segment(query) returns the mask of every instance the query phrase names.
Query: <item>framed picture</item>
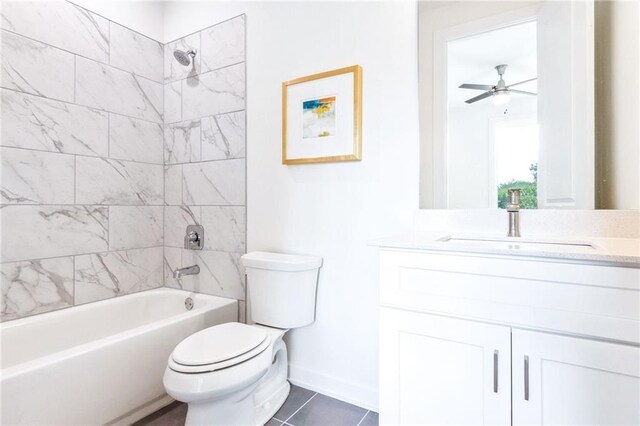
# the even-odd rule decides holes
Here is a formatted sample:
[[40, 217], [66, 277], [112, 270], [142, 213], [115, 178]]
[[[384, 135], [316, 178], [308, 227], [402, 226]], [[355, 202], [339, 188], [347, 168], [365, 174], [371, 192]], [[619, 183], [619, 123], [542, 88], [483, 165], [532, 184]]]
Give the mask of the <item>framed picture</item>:
[[282, 84], [282, 130], [283, 134], [282, 147], [282, 164], [299, 164], [361, 160], [362, 152], [361, 132], [362, 120], [362, 68], [356, 65], [291, 80]]

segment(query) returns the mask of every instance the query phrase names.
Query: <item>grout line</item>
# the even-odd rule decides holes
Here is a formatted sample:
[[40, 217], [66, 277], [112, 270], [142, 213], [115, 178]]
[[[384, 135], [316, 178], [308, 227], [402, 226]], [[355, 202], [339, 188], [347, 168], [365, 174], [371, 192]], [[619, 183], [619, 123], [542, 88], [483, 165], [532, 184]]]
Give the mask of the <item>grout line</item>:
[[[91, 155], [53, 151], [12, 146], [0, 145], [4, 148], [9, 149], [13, 149], [27, 151], [32, 151], [57, 155], [62, 155], [79, 157], [113, 161], [117, 162], [134, 163], [146, 165], [157, 166], [163, 166], [163, 163], [154, 163], [146, 162], [135, 160], [130, 160]], [[236, 159], [232, 158], [231, 160], [240, 160], [245, 158], [238, 158]], [[223, 161], [221, 160], [207, 160], [207, 162], [212, 161]]]
[[227, 22], [246, 15], [246, 13], [242, 13], [227, 19], [208, 26], [201, 29], [177, 38], [166, 42], [163, 44], [167, 45], [178, 41], [195, 34], [200, 33], [204, 31]]
[[[78, 4], [71, 0], [66, 0], [67, 2], [92, 14], [100, 17], [106, 20], [115, 24], [123, 27], [148, 39], [162, 45], [162, 42], [142, 33], [139, 31], [117, 22], [113, 21], [105, 16]], [[109, 45], [111, 42], [111, 35], [109, 31]]]
[[19, 90], [6, 87], [0, 87], [0, 89], [10, 91], [26, 97], [34, 97], [48, 101], [53, 102], [57, 102], [89, 110], [95, 113], [109, 113], [125, 117], [131, 119], [138, 120], [157, 125], [162, 125], [163, 122], [154, 121], [139, 117], [135, 117], [121, 113], [104, 109], [98, 107], [90, 106], [78, 103], [61, 100], [55, 98], [51, 98], [37, 94], [30, 93], [24, 92]]
[[[42, 257], [22, 259], [5, 261], [1, 261], [0, 264], [5, 264], [36, 261], [43, 260], [61, 259], [71, 257], [76, 257], [88, 255], [98, 255], [112, 253], [131, 251], [140, 250], [144, 250], [160, 248], [164, 246], [157, 245], [153, 245], [155, 246], [141, 247], [122, 249], [110, 249], [98, 251], [84, 252], [78, 253], [74, 253], [63, 255], [46, 257]], [[234, 253], [232, 252], [222, 252], [225, 253]], [[215, 251], [213, 250], [204, 250], [207, 251]]]
[[[246, 58], [241, 61], [236, 62], [226, 65], [222, 66], [202, 72], [202, 68], [199, 73], [193, 74], [187, 74], [187, 76], [182, 78], [177, 78], [173, 80], [169, 80], [164, 83], [165, 85], [174, 83], [179, 82], [190, 79], [198, 78], [205, 75], [210, 73], [246, 63]], [[202, 66], [202, 62], [200, 60], [199, 64]], [[244, 70], [246, 73], [246, 66]]]
[[[93, 61], [111, 68], [130, 74], [140, 77], [157, 84], [163, 84], [163, 82], [155, 80], [145, 76], [137, 74], [132, 71], [123, 69], [110, 64], [110, 52], [107, 52], [109, 58], [108, 62], [103, 62], [94, 58], [91, 58], [82, 54], [65, 49], [48, 43], [5, 28], [2, 28], [2, 31], [6, 31], [29, 40], [46, 45], [50, 47], [66, 53], [71, 54], [84, 59]], [[110, 50], [110, 40], [108, 49]]]
[[[182, 78], [177, 78], [174, 80], [169, 80], [163, 84], [171, 84], [185, 81], [191, 79], [199, 79], [203, 76], [213, 72], [220, 71], [226, 68], [229, 68], [244, 64], [246, 63], [246, 58], [241, 61], [235, 62], [231, 64], [227, 65], [223, 65], [223, 66], [202, 72], [202, 68], [200, 68], [200, 72], [196, 74], [187, 74], [187, 76]], [[201, 67], [202, 67], [202, 62], [199, 62]], [[242, 69], [246, 72], [246, 67]]]
[[72, 262], [73, 272], [72, 274], [73, 280], [72, 284], [73, 290], [72, 298], [74, 307], [76, 304], [75, 296], [76, 294], [76, 256], [72, 256]]
[[111, 122], [110, 118], [112, 114], [108, 112], [107, 115], [107, 158], [111, 158]]
[[[181, 119], [177, 121], [172, 121], [164, 124], [169, 126], [174, 125], [181, 123], [185, 123], [190, 121], [194, 121], [201, 120], [206, 118], [217, 117], [225, 115], [238, 114], [236, 113], [246, 112], [246, 104], [245, 108], [241, 109], [223, 112], [218, 113], [214, 114], [208, 114], [201, 116], [191, 118], [187, 119]], [[181, 96], [182, 99], [182, 93]]]
[[303, 404], [292, 414], [284, 421], [285, 424], [293, 417], [307, 404], [319, 393], [316, 392]]
[[110, 66], [111, 64], [112, 59], [111, 54], [111, 49], [112, 39], [111, 32], [111, 28], [113, 21], [109, 20], [108, 21], [108, 35], [109, 39], [107, 44], [108, 48], [108, 62]]
[[74, 104], [77, 104], [77, 97], [76, 93], [77, 81], [77, 55], [74, 55], [74, 99]]
[[[246, 157], [239, 157], [235, 158], [215, 159], [207, 160], [203, 160], [186, 162], [172, 163], [167, 163], [166, 166], [173, 166], [182, 165], [197, 164], [208, 163], [225, 161], [242, 160], [246, 160]], [[129, 161], [127, 160], [121, 160], [124, 161]]]
[[77, 157], [78, 156], [74, 155], [74, 200], [73, 205], [77, 205]]
[[364, 415], [361, 419], [357, 424], [356, 426], [360, 426], [361, 424], [369, 413], [371, 411], [367, 410]]

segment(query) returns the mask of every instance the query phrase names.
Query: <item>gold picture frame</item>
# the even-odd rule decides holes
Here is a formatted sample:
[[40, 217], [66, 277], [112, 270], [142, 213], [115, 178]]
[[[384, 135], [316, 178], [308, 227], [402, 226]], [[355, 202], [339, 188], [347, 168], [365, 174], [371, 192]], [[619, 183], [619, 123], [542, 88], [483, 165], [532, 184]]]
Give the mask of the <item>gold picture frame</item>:
[[[351, 66], [315, 74], [283, 82], [282, 85], [282, 164], [288, 165], [332, 162], [355, 161], [360, 161], [362, 158], [362, 67], [358, 65]], [[288, 155], [288, 117], [288, 91], [290, 87], [301, 84], [350, 73], [353, 73], [353, 150], [350, 154], [320, 156], [305, 158], [289, 158]], [[335, 102], [336, 97], [330, 98]], [[324, 134], [318, 136], [324, 136]]]

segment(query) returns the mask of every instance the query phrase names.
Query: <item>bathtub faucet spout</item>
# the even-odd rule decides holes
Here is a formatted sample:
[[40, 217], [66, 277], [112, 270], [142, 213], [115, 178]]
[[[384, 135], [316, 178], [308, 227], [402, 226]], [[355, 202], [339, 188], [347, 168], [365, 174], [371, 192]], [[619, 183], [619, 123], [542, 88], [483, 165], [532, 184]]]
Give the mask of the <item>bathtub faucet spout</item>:
[[175, 279], [179, 279], [184, 276], [187, 275], [194, 275], [199, 274], [201, 268], [197, 265], [192, 265], [192, 266], [181, 268], [179, 268], [173, 271], [173, 276]]

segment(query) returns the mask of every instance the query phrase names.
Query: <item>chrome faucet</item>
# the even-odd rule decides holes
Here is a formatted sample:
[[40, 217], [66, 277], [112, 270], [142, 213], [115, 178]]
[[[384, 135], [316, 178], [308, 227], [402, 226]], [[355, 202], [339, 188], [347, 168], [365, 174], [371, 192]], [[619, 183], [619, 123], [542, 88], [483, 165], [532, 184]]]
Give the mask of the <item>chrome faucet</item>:
[[507, 237], [520, 237], [520, 230], [519, 217], [520, 205], [521, 189], [517, 188], [508, 189], [507, 198], [507, 210], [509, 218], [509, 227]]
[[179, 268], [173, 271], [173, 276], [175, 279], [179, 279], [183, 276], [188, 275], [195, 275], [199, 274], [201, 268], [197, 265], [192, 265], [192, 266], [181, 268]]

